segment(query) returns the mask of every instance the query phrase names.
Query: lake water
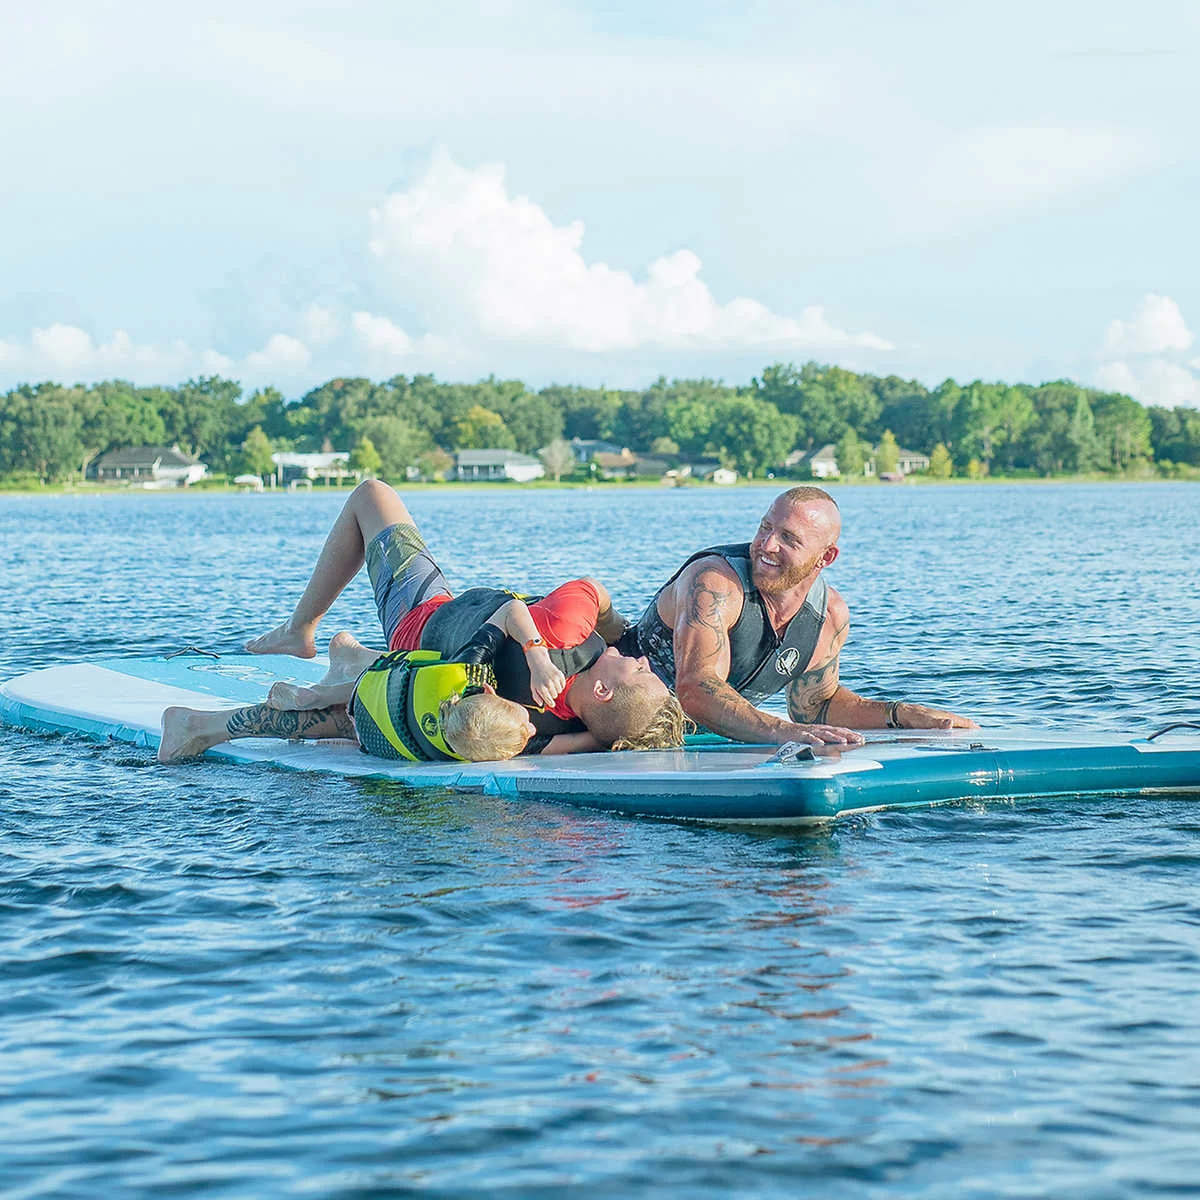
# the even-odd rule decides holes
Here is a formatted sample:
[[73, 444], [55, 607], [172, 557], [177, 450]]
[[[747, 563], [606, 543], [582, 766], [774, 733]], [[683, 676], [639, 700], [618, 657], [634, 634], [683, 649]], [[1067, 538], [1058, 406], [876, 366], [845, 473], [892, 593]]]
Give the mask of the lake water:
[[[1200, 807], [1188, 799], [1064, 800], [877, 814], [802, 833], [685, 827], [211, 762], [162, 769], [143, 751], [0, 729], [0, 1191], [9, 1196], [565, 1195], [1144, 1196], [1200, 1192]], [[842, 679], [866, 695], [930, 700], [993, 722], [1148, 731], [1175, 718], [1200, 719], [1200, 485], [1164, 484], [841, 488], [844, 550], [828, 576], [849, 601], [853, 624]], [[289, 611], [341, 496], [0, 498], [0, 679], [55, 662], [200, 646], [227, 652]], [[541, 590], [575, 573], [598, 574], [632, 616], [692, 549], [750, 536], [771, 490], [419, 492], [411, 505], [454, 584], [499, 581]], [[337, 605], [325, 630], [375, 631], [369, 590], [360, 580]]]

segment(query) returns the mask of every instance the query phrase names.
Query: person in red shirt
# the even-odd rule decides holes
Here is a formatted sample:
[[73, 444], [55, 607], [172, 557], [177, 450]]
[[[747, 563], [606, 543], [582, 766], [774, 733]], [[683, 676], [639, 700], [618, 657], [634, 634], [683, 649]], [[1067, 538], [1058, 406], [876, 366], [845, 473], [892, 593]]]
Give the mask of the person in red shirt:
[[[316, 656], [316, 631], [327, 610], [366, 562], [383, 631], [392, 650], [433, 649], [449, 657], [481, 637], [492, 640], [479, 650], [495, 668], [500, 695], [528, 706], [544, 753], [606, 748], [654, 748], [680, 745], [684, 727], [683, 712], [665, 684], [651, 670], [647, 659], [622, 656], [612, 645], [628, 627], [601, 584], [589, 578], [570, 581], [539, 600], [497, 588], [472, 588], [455, 598], [400, 496], [384, 482], [369, 480], [355, 488], [335, 522], [293, 614], [275, 629], [245, 644], [249, 653]], [[513, 598], [526, 600], [534, 631], [520, 644], [504, 635], [490, 619]], [[562, 682], [548, 705], [547, 677]]]

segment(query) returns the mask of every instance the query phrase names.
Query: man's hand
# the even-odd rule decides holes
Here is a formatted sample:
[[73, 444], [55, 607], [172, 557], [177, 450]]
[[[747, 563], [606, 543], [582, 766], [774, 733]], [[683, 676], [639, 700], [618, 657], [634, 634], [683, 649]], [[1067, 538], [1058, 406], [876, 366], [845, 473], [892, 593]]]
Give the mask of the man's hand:
[[895, 715], [900, 727], [908, 729], [937, 729], [941, 730], [960, 729], [978, 729], [979, 725], [969, 718], [916, 703], [900, 702], [895, 707]]
[[857, 746], [865, 743], [864, 736], [853, 730], [836, 726], [801, 724], [790, 723], [776, 733], [781, 742], [795, 741], [817, 746], [824, 745], [844, 745]]

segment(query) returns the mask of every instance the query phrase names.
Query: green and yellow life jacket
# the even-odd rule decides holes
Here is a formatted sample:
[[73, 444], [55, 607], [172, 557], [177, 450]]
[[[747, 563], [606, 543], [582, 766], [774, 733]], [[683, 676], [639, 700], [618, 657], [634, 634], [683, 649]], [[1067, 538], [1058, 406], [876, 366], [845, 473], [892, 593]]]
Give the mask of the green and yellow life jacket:
[[496, 684], [495, 672], [487, 665], [443, 661], [436, 650], [395, 651], [381, 655], [360, 678], [349, 706], [361, 749], [378, 758], [420, 761], [464, 760], [450, 748], [443, 737], [440, 705], [473, 685]]

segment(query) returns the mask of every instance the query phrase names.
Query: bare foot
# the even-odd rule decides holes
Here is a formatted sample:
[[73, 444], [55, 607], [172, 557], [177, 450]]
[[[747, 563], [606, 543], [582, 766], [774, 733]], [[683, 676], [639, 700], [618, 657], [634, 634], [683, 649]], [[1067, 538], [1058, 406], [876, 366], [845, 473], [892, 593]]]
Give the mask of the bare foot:
[[312, 628], [293, 630], [289, 621], [285, 621], [271, 631], [245, 643], [244, 649], [251, 654], [281, 654], [307, 659], [315, 657], [316, 651], [314, 632]]
[[279, 681], [273, 684], [269, 691], [266, 702], [269, 707], [283, 711], [305, 711], [319, 709], [327, 706], [332, 702], [323, 689], [323, 684], [304, 686]]
[[180, 762], [201, 755], [208, 749], [224, 740], [220, 731], [213, 733], [213, 713], [181, 707], [168, 707], [163, 713], [161, 738], [157, 756], [159, 762], [167, 764]]
[[342, 631], [332, 637], [328, 646], [329, 668], [319, 684], [327, 686], [355, 682], [365, 669], [379, 657], [380, 652], [365, 646], [349, 633]]

